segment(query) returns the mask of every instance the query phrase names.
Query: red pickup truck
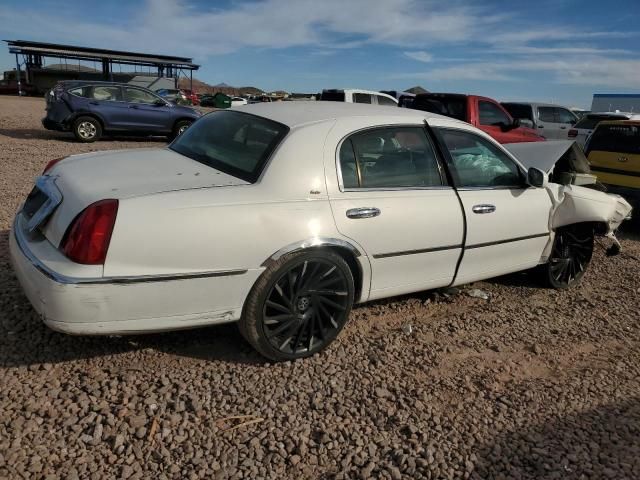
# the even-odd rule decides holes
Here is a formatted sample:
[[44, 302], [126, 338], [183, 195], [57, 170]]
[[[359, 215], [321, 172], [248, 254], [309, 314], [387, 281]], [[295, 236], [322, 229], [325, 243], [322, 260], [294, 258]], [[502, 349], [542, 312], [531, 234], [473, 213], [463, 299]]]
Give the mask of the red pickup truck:
[[521, 126], [518, 119], [514, 120], [500, 104], [491, 98], [471, 95], [439, 93], [418, 94], [413, 100], [411, 108], [447, 116], [470, 123], [491, 136], [500, 143], [514, 143], [544, 141], [544, 137], [540, 136], [532, 129]]

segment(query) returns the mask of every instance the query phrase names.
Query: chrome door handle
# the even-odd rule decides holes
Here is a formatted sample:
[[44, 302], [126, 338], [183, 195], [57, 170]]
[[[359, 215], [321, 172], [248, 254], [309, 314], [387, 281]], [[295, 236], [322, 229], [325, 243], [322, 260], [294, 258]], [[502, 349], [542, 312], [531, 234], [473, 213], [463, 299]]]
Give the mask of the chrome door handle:
[[477, 214], [483, 214], [495, 212], [496, 208], [494, 205], [486, 204], [479, 204], [481, 205], [476, 205], [472, 207], [472, 211]]
[[360, 208], [353, 208], [346, 211], [346, 215], [348, 218], [355, 219], [370, 218], [375, 217], [380, 215], [381, 213], [380, 209], [373, 207], [364, 207]]

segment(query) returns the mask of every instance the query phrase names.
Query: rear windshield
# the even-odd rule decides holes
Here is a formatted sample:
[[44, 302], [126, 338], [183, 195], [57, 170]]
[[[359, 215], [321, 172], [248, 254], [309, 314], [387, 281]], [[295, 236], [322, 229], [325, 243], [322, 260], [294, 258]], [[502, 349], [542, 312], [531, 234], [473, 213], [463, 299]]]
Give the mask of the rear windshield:
[[457, 95], [419, 95], [414, 98], [411, 108], [415, 109], [439, 114], [465, 121], [467, 117], [467, 101], [466, 97]]
[[251, 183], [255, 183], [259, 177], [270, 155], [288, 132], [289, 128], [284, 125], [267, 119], [244, 113], [231, 111], [219, 111], [208, 114], [197, 121], [173, 142], [169, 148], [192, 159]]
[[573, 128], [578, 129], [582, 129], [593, 130], [597, 125], [600, 121], [607, 120], [625, 120], [628, 118], [624, 116], [606, 115], [587, 115], [581, 119], [577, 122]]
[[502, 103], [502, 105], [508, 112], [513, 118], [523, 119], [527, 119], [533, 121], [532, 109], [530, 105], [517, 104], [513, 103]]
[[632, 154], [640, 154], [640, 126], [636, 125], [602, 125], [596, 129], [591, 138], [586, 151], [599, 151]]
[[321, 102], [322, 101], [333, 101], [344, 102], [345, 100], [345, 95], [344, 91], [332, 90], [326, 90], [324, 91], [323, 91], [320, 97]]

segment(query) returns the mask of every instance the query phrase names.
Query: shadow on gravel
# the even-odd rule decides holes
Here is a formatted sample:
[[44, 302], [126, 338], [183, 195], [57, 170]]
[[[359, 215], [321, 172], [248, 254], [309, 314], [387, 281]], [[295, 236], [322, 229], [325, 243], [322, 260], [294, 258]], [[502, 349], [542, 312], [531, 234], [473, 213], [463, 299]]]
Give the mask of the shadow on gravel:
[[556, 479], [637, 479], [640, 472], [640, 399], [632, 399], [624, 403], [607, 405], [578, 414], [574, 414], [542, 424], [524, 431], [501, 434], [492, 443], [481, 446], [476, 453], [478, 459], [473, 479], [502, 478], [547, 480]]
[[[0, 128], [0, 136], [5, 136], [11, 138], [22, 140], [29, 139], [56, 140], [71, 143], [79, 143], [71, 133], [52, 131], [44, 129], [19, 129], [21, 128], [12, 129]], [[167, 143], [167, 138], [160, 136], [148, 137], [150, 136], [138, 136], [119, 135], [115, 136], [105, 136], [95, 143], [98, 145], [103, 142], [123, 141], [134, 142], [142, 142]]]
[[54, 332], [45, 326], [24, 295], [10, 265], [9, 256], [9, 230], [2, 230], [0, 234], [0, 367], [13, 367], [37, 365], [47, 363], [56, 363], [115, 355], [146, 349], [151, 349], [171, 355], [211, 361], [219, 361], [250, 364], [265, 364], [265, 359], [256, 353], [245, 341], [239, 333], [235, 324], [230, 324], [183, 331], [122, 337], [92, 337], [72, 336]]

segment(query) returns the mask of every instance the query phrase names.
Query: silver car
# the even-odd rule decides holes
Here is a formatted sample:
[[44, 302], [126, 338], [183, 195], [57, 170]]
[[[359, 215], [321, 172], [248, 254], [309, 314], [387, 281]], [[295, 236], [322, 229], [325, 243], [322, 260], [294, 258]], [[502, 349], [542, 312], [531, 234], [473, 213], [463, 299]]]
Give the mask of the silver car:
[[565, 107], [557, 105], [551, 104], [527, 102], [503, 102], [502, 105], [511, 115], [514, 118], [520, 119], [522, 125], [531, 127], [536, 129], [538, 133], [547, 139], [561, 139], [566, 140], [568, 137], [568, 131], [577, 123], [578, 118], [572, 111]]

